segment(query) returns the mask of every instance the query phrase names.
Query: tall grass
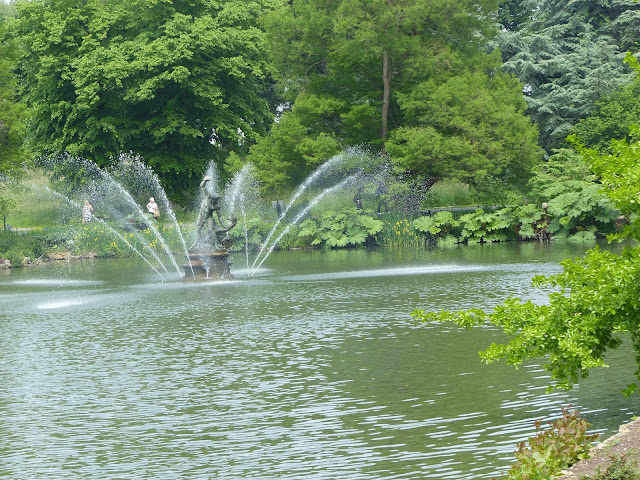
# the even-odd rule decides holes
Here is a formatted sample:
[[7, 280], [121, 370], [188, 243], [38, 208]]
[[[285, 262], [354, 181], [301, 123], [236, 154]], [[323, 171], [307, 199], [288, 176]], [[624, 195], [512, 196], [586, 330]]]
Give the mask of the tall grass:
[[[61, 211], [65, 209], [64, 201], [57, 199], [50, 193], [46, 189], [49, 183], [47, 178], [40, 171], [33, 171], [28, 173], [22, 187], [11, 195], [12, 198], [15, 202], [15, 207], [11, 208], [7, 214], [6, 219], [7, 224], [17, 228], [23, 228], [52, 227], [56, 225], [60, 216]], [[77, 212], [79, 219], [82, 212]]]
[[426, 192], [422, 208], [451, 207], [468, 206], [473, 205], [475, 192], [468, 184], [455, 180], [442, 180], [437, 182]]

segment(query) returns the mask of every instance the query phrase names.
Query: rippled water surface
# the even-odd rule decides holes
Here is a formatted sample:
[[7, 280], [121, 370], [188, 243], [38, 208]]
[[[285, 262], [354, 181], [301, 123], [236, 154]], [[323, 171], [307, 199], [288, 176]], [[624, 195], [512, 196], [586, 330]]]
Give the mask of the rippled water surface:
[[[143, 261], [109, 260], [66, 262], [0, 274], [0, 477], [15, 479], [211, 479], [482, 479], [503, 473], [512, 462], [516, 443], [532, 435], [534, 419], [558, 417], [561, 406], [572, 404], [588, 417], [594, 429], [608, 435], [635, 412], [619, 392], [634, 370], [630, 350], [624, 347], [611, 356], [612, 368], [594, 373], [573, 392], [544, 394], [549, 378], [536, 364], [516, 371], [502, 364], [482, 365], [476, 352], [504, 337], [491, 327], [462, 330], [450, 325], [417, 324], [408, 314], [417, 306], [424, 309], [490, 307], [512, 295], [544, 302], [545, 294], [529, 286], [532, 275], [558, 273], [560, 259], [583, 254], [584, 246], [530, 243], [466, 247], [429, 251], [274, 252], [260, 273], [248, 280], [240, 267], [234, 269], [237, 281], [211, 284], [180, 283], [179, 277], [163, 284]], [[244, 255], [235, 254], [240, 265]]]

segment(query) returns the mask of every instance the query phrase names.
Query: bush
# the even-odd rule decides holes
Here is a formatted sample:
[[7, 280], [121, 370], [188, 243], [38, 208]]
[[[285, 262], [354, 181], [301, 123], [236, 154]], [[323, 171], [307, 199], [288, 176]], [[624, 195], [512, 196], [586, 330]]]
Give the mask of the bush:
[[515, 454], [517, 460], [510, 469], [505, 480], [547, 480], [579, 460], [587, 458], [591, 443], [598, 438], [598, 434], [587, 434], [588, 422], [576, 411], [570, 412], [563, 408], [562, 417], [552, 423], [549, 422], [550, 428], [542, 431], [540, 421], [535, 421], [536, 436], [529, 438], [527, 447], [524, 441], [520, 443]]
[[414, 220], [413, 227], [426, 235], [426, 243], [432, 244], [443, 239], [448, 239], [452, 242], [458, 242], [460, 233], [460, 221], [456, 220], [451, 212], [445, 211], [441, 211], [431, 216], [424, 216]]
[[383, 222], [368, 215], [364, 214], [354, 208], [350, 208], [337, 213], [332, 211], [325, 212], [319, 220], [308, 219], [301, 223], [298, 236], [307, 238], [312, 246], [321, 245], [328, 247], [344, 247], [348, 245], [374, 244], [376, 235], [383, 230]]
[[36, 236], [27, 232], [23, 233], [15, 232], [1, 232], [0, 237], [0, 257], [6, 258], [10, 260], [13, 266], [21, 266], [23, 257], [38, 258], [45, 254], [47, 250], [44, 242]]
[[[557, 238], [569, 238], [577, 233], [576, 241], [585, 237], [594, 238], [595, 232], [606, 233], [612, 233], [616, 227], [616, 220], [620, 213], [614, 206], [610, 199], [602, 192], [602, 185], [598, 183], [596, 178], [589, 170], [585, 162], [574, 152], [570, 150], [559, 150], [545, 163], [535, 168], [534, 175], [529, 182], [531, 200], [540, 207], [544, 201], [547, 205], [550, 222], [546, 230]], [[590, 234], [579, 232], [592, 232]]]

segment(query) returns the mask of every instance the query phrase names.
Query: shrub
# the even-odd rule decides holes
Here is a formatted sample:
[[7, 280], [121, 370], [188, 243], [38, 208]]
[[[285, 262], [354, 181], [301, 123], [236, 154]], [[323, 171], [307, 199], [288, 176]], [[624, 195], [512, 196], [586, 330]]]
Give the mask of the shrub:
[[454, 218], [452, 213], [447, 211], [441, 211], [431, 216], [426, 216], [420, 217], [413, 222], [413, 227], [418, 231], [426, 234], [426, 243], [431, 244], [444, 240], [446, 242], [459, 242], [458, 237], [460, 234], [460, 222]]
[[615, 222], [620, 213], [613, 205], [610, 199], [601, 191], [602, 187], [597, 181], [596, 177], [590, 172], [585, 162], [572, 150], [558, 150], [548, 161], [534, 169], [535, 174], [530, 180], [528, 184], [532, 201], [539, 206], [546, 201], [550, 217], [547, 231], [557, 238], [571, 238], [571, 235], [580, 234], [573, 240], [578, 240], [595, 238], [595, 232], [610, 233], [615, 230]]
[[10, 260], [13, 266], [18, 266], [22, 264], [23, 257], [27, 257], [36, 258], [40, 257], [46, 253], [46, 246], [42, 240], [30, 233], [6, 232], [1, 232], [0, 237], [0, 257], [6, 258]]
[[327, 247], [344, 247], [348, 245], [359, 245], [367, 243], [371, 244], [375, 242], [375, 237], [383, 228], [383, 222], [360, 212], [354, 208], [350, 208], [337, 213], [332, 211], [326, 211], [318, 221], [311, 219], [306, 220], [300, 224], [299, 237], [307, 237], [312, 245], [323, 245]]
[[[260, 249], [263, 241], [265, 240], [274, 225], [273, 221], [266, 221], [256, 218], [247, 218], [245, 223], [245, 218], [240, 218], [236, 226], [228, 232], [233, 241], [232, 251], [243, 251], [247, 242], [249, 251], [256, 251]], [[271, 240], [275, 240], [278, 236], [273, 236]], [[246, 238], [245, 236], [246, 229]]]
[[514, 240], [516, 236], [513, 231], [513, 227], [516, 222], [512, 208], [506, 208], [494, 212], [477, 209], [473, 212], [460, 217], [460, 222], [463, 227], [460, 236], [462, 241], [466, 240], [470, 244], [489, 242], [496, 242], [510, 240]]
[[524, 441], [518, 445], [518, 449], [515, 453], [516, 461], [508, 472], [506, 480], [546, 480], [557, 474], [579, 460], [587, 458], [591, 443], [598, 438], [598, 434], [587, 434], [588, 422], [576, 411], [570, 412], [563, 408], [562, 417], [553, 422], [549, 422], [550, 428], [542, 431], [540, 421], [535, 421], [536, 435], [528, 439], [528, 448]]

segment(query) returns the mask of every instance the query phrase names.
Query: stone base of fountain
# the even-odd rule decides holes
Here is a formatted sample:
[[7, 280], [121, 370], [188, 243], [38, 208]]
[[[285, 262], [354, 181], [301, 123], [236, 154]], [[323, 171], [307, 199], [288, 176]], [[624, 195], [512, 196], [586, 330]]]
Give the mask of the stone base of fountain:
[[184, 281], [204, 281], [227, 280], [236, 278], [230, 272], [231, 262], [228, 261], [229, 253], [226, 249], [214, 249], [210, 250], [188, 250], [188, 262], [184, 263], [185, 276], [181, 279]]

